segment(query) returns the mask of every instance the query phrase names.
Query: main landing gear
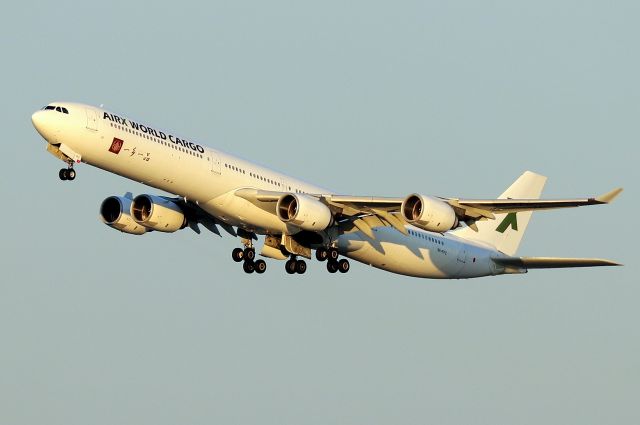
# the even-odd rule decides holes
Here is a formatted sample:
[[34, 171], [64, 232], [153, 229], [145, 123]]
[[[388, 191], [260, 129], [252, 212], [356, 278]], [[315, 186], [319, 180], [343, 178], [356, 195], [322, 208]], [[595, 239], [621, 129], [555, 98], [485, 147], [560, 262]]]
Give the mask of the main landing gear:
[[[235, 262], [242, 263], [243, 270], [248, 274], [255, 273], [261, 274], [266, 271], [267, 265], [265, 261], [261, 259], [256, 260], [255, 248], [251, 245], [247, 244], [244, 248], [235, 248], [232, 252], [232, 258]], [[339, 253], [337, 249], [333, 248], [318, 248], [316, 251], [316, 259], [321, 262], [326, 261], [328, 272], [333, 274], [337, 272], [346, 273], [350, 270], [350, 262], [346, 259], [339, 259]], [[307, 270], [307, 264], [303, 259], [298, 259], [293, 254], [290, 259], [285, 263], [285, 271], [289, 274], [304, 274]]]
[[290, 260], [285, 263], [285, 269], [288, 274], [293, 274], [297, 273], [300, 274], [304, 274], [307, 269], [307, 263], [303, 260], [297, 260], [293, 255]]
[[338, 270], [342, 273], [347, 273], [350, 268], [350, 262], [346, 259], [342, 259], [338, 260], [339, 256], [339, 253], [337, 249], [333, 247], [329, 248], [318, 248], [316, 251], [316, 259], [319, 261], [327, 261], [327, 271], [330, 273], [336, 273]]
[[260, 259], [255, 261], [255, 249], [251, 246], [249, 246], [244, 249], [240, 248], [235, 248], [232, 252], [232, 259], [236, 262], [243, 262], [243, 269], [246, 273], [250, 274], [254, 272], [261, 274], [265, 272], [267, 267], [266, 262]]
[[60, 181], [61, 180], [67, 180], [71, 181], [75, 179], [76, 175], [76, 173], [74, 169], [73, 168], [73, 162], [70, 161], [67, 168], [60, 169], [59, 174]]

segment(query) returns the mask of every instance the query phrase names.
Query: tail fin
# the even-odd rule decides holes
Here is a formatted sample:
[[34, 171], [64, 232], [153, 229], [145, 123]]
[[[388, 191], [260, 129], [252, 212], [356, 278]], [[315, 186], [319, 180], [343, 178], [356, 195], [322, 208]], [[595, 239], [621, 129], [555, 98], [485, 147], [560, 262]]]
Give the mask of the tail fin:
[[[455, 230], [454, 234], [462, 238], [484, 242], [493, 246], [499, 251], [511, 256], [516, 253], [528, 224], [532, 215], [531, 211], [503, 214], [496, 214], [495, 219], [476, 222], [478, 232], [468, 227]], [[498, 199], [539, 199], [547, 179], [546, 177], [526, 170]]]

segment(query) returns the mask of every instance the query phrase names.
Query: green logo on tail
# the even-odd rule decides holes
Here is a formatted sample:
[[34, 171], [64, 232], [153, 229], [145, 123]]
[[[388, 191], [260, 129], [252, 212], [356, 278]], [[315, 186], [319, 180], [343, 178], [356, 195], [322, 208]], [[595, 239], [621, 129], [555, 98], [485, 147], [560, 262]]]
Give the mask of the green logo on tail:
[[504, 233], [508, 227], [510, 227], [515, 231], [519, 230], [518, 229], [516, 214], [515, 212], [511, 212], [513, 213], [508, 213], [501, 223], [500, 224], [496, 229], [497, 232]]

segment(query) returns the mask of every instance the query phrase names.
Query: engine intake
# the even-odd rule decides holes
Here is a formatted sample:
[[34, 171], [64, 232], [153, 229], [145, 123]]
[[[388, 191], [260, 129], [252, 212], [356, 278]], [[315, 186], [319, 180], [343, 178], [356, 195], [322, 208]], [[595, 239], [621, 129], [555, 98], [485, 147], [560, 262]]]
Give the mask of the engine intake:
[[316, 232], [324, 230], [332, 224], [333, 220], [333, 216], [329, 208], [324, 204], [315, 198], [298, 194], [285, 194], [278, 200], [276, 208], [277, 215], [283, 222], [293, 224], [302, 229]]
[[110, 196], [103, 201], [100, 208], [100, 216], [103, 222], [114, 229], [131, 234], [140, 235], [146, 233], [149, 229], [135, 222], [130, 214], [130, 207], [132, 202], [129, 198], [114, 196]]
[[131, 204], [131, 215], [137, 223], [147, 228], [163, 232], [171, 233], [184, 228], [187, 224], [187, 220], [181, 208], [173, 201], [161, 197], [145, 194], [136, 197]]
[[444, 232], [452, 229], [458, 226], [458, 220], [454, 210], [449, 204], [437, 198], [418, 194], [412, 194], [403, 201], [401, 208], [401, 214], [406, 221], [426, 231], [439, 232]]

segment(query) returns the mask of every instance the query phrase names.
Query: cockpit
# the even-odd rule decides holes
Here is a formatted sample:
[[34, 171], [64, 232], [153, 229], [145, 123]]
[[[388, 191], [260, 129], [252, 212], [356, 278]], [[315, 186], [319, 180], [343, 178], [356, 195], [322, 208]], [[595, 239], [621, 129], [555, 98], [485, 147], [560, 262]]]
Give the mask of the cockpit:
[[57, 112], [63, 113], [65, 114], [69, 114], [67, 108], [53, 105], [48, 105], [44, 107], [40, 110], [54, 110]]

